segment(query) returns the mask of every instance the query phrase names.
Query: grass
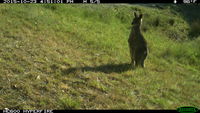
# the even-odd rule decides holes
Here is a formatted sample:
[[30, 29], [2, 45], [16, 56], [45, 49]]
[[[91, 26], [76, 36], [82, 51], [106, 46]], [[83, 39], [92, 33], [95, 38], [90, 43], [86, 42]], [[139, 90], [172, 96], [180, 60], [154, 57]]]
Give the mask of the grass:
[[[190, 27], [186, 20], [180, 14], [172, 12], [170, 8], [159, 9], [142, 5], [115, 5], [111, 4], [103, 5], [49, 5], [33, 4], [35, 5], [20, 4], [12, 5], [2, 4], [0, 8], [0, 14], [1, 18], [0, 27], [0, 102], [0, 108], [19, 109], [175, 109], [181, 106], [192, 106], [199, 107], [200, 89], [199, 67], [200, 59], [200, 37], [195, 35], [195, 38], [190, 39], [188, 35], [191, 31]], [[145, 63], [146, 69], [139, 69], [132, 70], [129, 65], [130, 59], [127, 41], [130, 31], [130, 24], [135, 10], [145, 13], [142, 27], [143, 33], [148, 43], [150, 51]], [[198, 31], [196, 26], [193, 31]]]

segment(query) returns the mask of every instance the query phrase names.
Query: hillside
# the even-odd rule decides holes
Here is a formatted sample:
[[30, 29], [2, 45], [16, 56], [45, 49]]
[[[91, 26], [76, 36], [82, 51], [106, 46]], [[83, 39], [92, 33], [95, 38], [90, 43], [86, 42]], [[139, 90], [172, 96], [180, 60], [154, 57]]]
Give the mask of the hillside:
[[[164, 5], [160, 8], [150, 5], [107, 4], [101, 5], [86, 5], [76, 4], [72, 5], [24, 4], [19, 4], [11, 5], [1, 4], [0, 11], [0, 76], [0, 109], [8, 108], [11, 109], [175, 109], [182, 106], [191, 106], [200, 107], [200, 44], [200, 37], [199, 33], [200, 20], [197, 13], [200, 9], [195, 6], [176, 6]], [[129, 35], [133, 16], [133, 11], [143, 12], [144, 16], [142, 27], [142, 33], [147, 41], [150, 52], [145, 62], [145, 68], [130, 69], [130, 60], [128, 44], [127, 40]], [[186, 13], [184, 7], [194, 10], [194, 12]]]

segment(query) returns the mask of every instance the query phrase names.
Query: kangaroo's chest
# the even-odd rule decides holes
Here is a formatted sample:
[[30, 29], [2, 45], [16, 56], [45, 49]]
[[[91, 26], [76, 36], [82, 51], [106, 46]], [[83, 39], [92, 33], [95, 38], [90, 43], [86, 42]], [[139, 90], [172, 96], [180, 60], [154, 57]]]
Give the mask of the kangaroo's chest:
[[146, 42], [146, 41], [142, 35], [133, 35], [135, 34], [131, 35], [130, 36], [128, 40], [129, 43], [132, 44], [143, 44], [141, 43], [145, 44]]

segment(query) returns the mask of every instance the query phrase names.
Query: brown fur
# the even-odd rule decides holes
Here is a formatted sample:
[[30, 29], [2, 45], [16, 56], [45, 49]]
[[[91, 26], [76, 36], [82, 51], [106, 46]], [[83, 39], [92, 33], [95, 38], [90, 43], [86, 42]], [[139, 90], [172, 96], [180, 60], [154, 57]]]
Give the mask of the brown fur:
[[138, 17], [136, 13], [134, 13], [135, 17], [132, 22], [132, 27], [130, 35], [128, 40], [130, 51], [131, 60], [131, 64], [137, 67], [139, 66], [144, 67], [144, 60], [146, 59], [147, 55], [147, 43], [142, 34], [140, 29], [142, 17], [144, 15], [140, 14]]

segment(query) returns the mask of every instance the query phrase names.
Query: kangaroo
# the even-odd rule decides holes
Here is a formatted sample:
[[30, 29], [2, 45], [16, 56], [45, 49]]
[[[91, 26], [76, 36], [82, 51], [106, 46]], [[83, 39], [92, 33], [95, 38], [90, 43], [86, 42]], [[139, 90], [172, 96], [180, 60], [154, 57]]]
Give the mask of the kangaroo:
[[146, 58], [148, 53], [146, 52], [148, 51], [147, 48], [147, 43], [144, 37], [141, 32], [140, 25], [141, 27], [142, 19], [143, 15], [142, 14], [138, 15], [134, 12], [134, 14], [135, 18], [133, 19], [132, 24], [131, 33], [130, 33], [128, 41], [130, 50], [131, 61], [131, 65], [136, 66], [136, 67], [141, 66], [143, 69], [144, 67], [144, 61]]

